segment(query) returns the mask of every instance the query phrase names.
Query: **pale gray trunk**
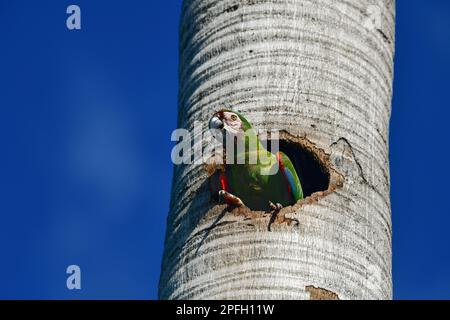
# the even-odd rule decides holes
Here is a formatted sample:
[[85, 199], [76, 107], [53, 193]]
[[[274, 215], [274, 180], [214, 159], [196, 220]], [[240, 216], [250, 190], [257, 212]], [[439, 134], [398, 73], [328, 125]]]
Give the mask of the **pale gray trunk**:
[[203, 121], [205, 131], [207, 121], [213, 112], [222, 108], [231, 108], [244, 114], [256, 129], [281, 129], [287, 132], [286, 137], [309, 145], [329, 167], [331, 178], [330, 186], [326, 192], [316, 194], [292, 207], [283, 209], [282, 215], [298, 220], [299, 224], [274, 223], [270, 232], [267, 228], [268, 216], [228, 213], [212, 202], [207, 184], [207, 173], [201, 164], [175, 166], [171, 203], [159, 291], [161, 299], [300, 299], [323, 298], [358, 299], [390, 299], [392, 295], [391, 256], [391, 224], [389, 190], [388, 135], [392, 91], [395, 7], [394, 0], [185, 0], [182, 12], [180, 46], [180, 69], [179, 126], [191, 130], [195, 121]]

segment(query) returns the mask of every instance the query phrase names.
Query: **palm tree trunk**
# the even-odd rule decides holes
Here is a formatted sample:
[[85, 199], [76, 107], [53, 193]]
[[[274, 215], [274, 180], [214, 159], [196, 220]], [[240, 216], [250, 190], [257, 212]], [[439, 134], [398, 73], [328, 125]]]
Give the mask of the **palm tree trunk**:
[[[161, 299], [390, 299], [392, 295], [391, 256], [391, 225], [389, 189], [388, 136], [392, 89], [395, 11], [395, 0], [185, 0], [182, 9], [180, 44], [180, 67], [179, 126], [192, 131], [195, 121], [206, 123], [214, 111], [224, 107], [231, 108], [244, 114], [256, 129], [284, 129], [284, 139], [309, 149], [326, 168], [331, 181], [328, 186], [292, 207], [283, 209], [282, 214], [287, 219], [277, 219], [268, 232], [267, 224], [271, 218], [260, 214], [228, 212], [213, 202], [207, 184], [208, 174], [201, 163], [175, 166], [159, 292]], [[287, 225], [286, 220], [299, 222]]]

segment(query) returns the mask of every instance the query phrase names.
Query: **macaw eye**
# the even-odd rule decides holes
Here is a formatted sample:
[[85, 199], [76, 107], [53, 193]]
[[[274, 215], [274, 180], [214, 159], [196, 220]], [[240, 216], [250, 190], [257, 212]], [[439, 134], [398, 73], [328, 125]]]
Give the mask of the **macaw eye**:
[[231, 114], [231, 119], [232, 121], [236, 121], [237, 120], [237, 116], [233, 114], [232, 116]]

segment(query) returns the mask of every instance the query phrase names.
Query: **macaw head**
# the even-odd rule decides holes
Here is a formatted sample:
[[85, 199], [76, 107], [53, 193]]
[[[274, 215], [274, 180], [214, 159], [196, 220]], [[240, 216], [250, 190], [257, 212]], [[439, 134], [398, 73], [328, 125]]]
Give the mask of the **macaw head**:
[[235, 136], [244, 136], [246, 131], [252, 128], [251, 124], [240, 114], [236, 112], [229, 110], [224, 109], [217, 112], [212, 117], [209, 122], [209, 129], [216, 129], [223, 130], [226, 132]]

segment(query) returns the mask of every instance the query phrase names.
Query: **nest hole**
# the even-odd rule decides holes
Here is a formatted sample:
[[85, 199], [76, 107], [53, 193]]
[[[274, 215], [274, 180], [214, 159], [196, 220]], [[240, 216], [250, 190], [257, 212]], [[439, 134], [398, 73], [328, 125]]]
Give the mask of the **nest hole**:
[[[267, 140], [265, 145], [269, 151], [273, 152], [279, 150], [287, 155], [291, 161], [299, 177], [302, 186], [304, 199], [314, 194], [326, 195], [330, 191], [334, 190], [333, 185], [339, 186], [339, 180], [331, 169], [331, 165], [327, 156], [322, 150], [317, 148], [313, 143], [308, 140], [291, 136], [287, 134], [283, 134], [278, 141], [278, 150], [273, 150], [274, 143], [270, 140]], [[219, 201], [218, 194], [221, 185], [219, 175], [220, 171], [215, 165], [210, 168], [206, 167], [210, 177], [209, 182], [211, 192], [212, 200], [217, 203]], [[249, 208], [253, 211], [261, 211], [262, 209], [253, 208], [249, 204]]]
[[[291, 161], [299, 177], [302, 187], [304, 195], [304, 198], [311, 196], [314, 192], [325, 191], [329, 188], [330, 180], [330, 174], [328, 169], [324, 162], [319, 157], [310, 146], [307, 146], [300, 143], [284, 139], [279, 139], [279, 150], [287, 155]], [[270, 139], [267, 144], [268, 150], [272, 152], [272, 144]]]

